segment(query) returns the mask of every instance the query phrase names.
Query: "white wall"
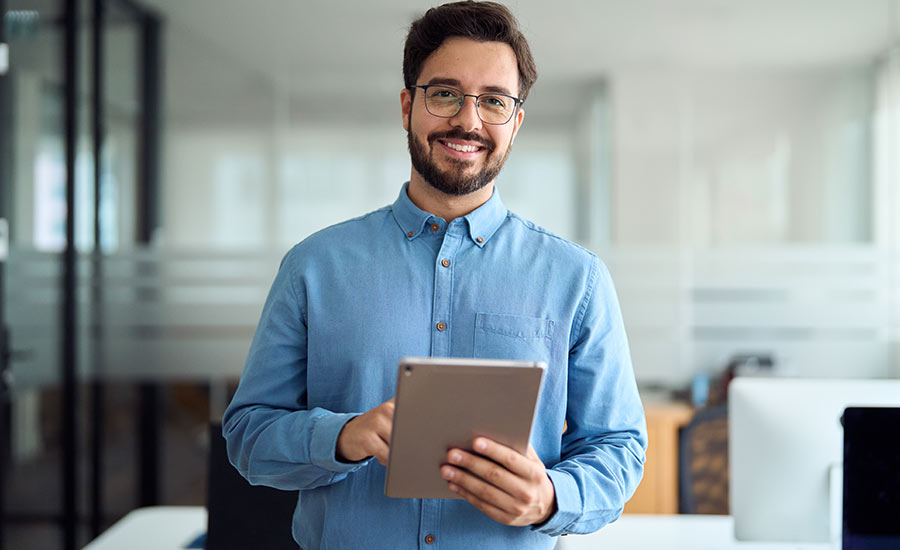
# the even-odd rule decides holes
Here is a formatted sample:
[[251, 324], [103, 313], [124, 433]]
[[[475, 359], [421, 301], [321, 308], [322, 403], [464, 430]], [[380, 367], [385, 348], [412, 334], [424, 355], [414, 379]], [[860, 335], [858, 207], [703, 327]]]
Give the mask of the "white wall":
[[835, 69], [781, 72], [770, 69], [736, 73], [713, 71], [699, 73], [656, 71], [623, 72], [612, 78], [614, 130], [614, 242], [621, 245], [678, 244], [710, 246], [756, 243], [862, 243], [872, 239], [872, 204], [870, 164], [874, 71], [865, 66]]

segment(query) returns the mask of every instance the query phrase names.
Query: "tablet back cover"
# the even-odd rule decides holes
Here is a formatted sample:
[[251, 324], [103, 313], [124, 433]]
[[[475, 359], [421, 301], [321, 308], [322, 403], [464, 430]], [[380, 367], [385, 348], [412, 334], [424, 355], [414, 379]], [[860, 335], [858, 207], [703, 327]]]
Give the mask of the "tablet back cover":
[[397, 395], [385, 489], [387, 497], [404, 498], [461, 498], [447, 488], [447, 482], [440, 475], [440, 466], [446, 463], [446, 453], [451, 448], [471, 449], [473, 438], [484, 436], [515, 449], [523, 454], [527, 451], [533, 419], [545, 367], [544, 363], [511, 361], [431, 359], [404, 359], [399, 366]]

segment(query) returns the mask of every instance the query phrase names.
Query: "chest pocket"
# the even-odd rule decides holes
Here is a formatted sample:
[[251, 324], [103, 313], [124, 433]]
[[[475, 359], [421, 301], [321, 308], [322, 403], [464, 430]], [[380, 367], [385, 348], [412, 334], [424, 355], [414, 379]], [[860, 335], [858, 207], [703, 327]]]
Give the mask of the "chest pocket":
[[487, 313], [476, 313], [474, 337], [474, 357], [488, 359], [500, 359], [550, 362], [554, 324], [552, 320], [525, 316]]

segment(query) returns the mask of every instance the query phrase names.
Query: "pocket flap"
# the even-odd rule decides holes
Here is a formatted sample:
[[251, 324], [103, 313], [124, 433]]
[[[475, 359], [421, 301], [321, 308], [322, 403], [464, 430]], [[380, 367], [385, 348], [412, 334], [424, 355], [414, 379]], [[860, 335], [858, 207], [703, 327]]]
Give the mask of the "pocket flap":
[[476, 313], [476, 330], [480, 330], [522, 339], [545, 338], [552, 338], [553, 332], [553, 321], [548, 319], [505, 314], [483, 313]]

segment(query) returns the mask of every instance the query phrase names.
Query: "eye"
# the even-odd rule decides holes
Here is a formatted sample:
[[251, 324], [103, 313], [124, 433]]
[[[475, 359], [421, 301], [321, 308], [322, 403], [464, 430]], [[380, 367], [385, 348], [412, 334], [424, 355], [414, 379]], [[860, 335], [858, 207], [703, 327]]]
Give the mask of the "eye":
[[494, 109], [507, 109], [510, 102], [510, 100], [503, 96], [489, 95], [480, 97], [480, 103], [486, 107]]
[[430, 90], [429, 97], [440, 99], [455, 99], [459, 97], [459, 94], [450, 89], [444, 88], [433, 88]]

